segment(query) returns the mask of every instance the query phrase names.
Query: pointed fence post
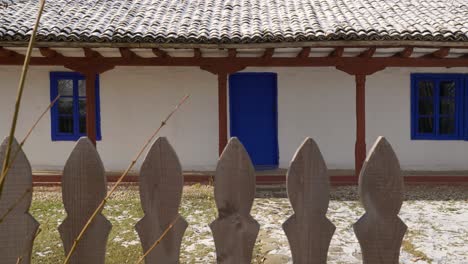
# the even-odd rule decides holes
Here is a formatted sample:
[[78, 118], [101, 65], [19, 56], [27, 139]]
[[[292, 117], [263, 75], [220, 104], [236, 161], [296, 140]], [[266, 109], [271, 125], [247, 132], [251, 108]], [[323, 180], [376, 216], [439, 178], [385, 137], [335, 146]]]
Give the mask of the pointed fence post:
[[210, 224], [213, 235], [216, 248], [217, 259], [217, 263], [238, 264], [246, 264], [251, 263], [253, 249], [259, 230], [259, 224], [250, 214], [255, 194], [255, 172], [251, 161], [244, 147], [237, 138], [231, 138], [221, 156], [218, 162], [215, 174], [214, 189], [215, 199], [218, 210], [218, 218]]
[[[93, 143], [88, 138], [82, 137], [76, 144], [64, 168], [62, 179], [62, 197], [67, 217], [59, 227], [60, 235], [64, 245], [65, 252], [67, 255], [72, 246], [74, 241], [91, 215], [106, 195], [107, 188], [104, 167], [97, 151]], [[70, 263], [104, 263], [106, 249], [107, 239], [112, 226], [110, 222], [100, 213], [99, 213], [90, 226], [77, 246], [76, 250], [72, 256]]]
[[364, 264], [399, 264], [399, 255], [403, 237], [407, 229], [407, 227], [398, 216], [403, 200], [403, 178], [398, 160], [391, 146], [384, 137], [379, 137], [369, 153], [362, 170], [359, 179], [359, 193], [361, 200], [366, 212], [354, 225], [354, 231], [359, 241], [362, 252]]
[[[31, 254], [34, 237], [40, 224], [28, 212], [32, 199], [32, 172], [30, 164], [23, 150], [19, 150], [18, 154], [15, 155], [20, 147], [15, 138], [13, 141], [10, 162], [16, 156], [11, 165], [5, 181], [3, 192], [0, 201], [0, 263], [5, 264], [13, 264], [17, 263], [17, 259], [21, 256], [23, 264], [30, 263]], [[0, 160], [3, 161], [5, 157], [6, 148], [8, 141], [6, 138], [0, 146]]]
[[327, 263], [327, 254], [330, 243], [336, 227], [326, 218], [329, 202], [329, 179], [327, 173], [327, 168], [317, 144], [311, 138], [307, 138], [299, 148], [294, 156], [287, 174], [287, 190], [288, 196], [295, 213], [283, 223], [283, 228], [288, 238], [294, 263], [323, 264]]
[[164, 136], [156, 140], [150, 149], [142, 165], [140, 176], [140, 195], [144, 216], [135, 226], [140, 238], [144, 252], [147, 252], [151, 247], [161, 236], [172, 221], [178, 217], [176, 222], [172, 228], [156, 247], [146, 256], [145, 263], [179, 263], [180, 249], [183, 236], [188, 224], [179, 214], [179, 208], [181, 200], [183, 187], [183, 180], [182, 169], [178, 158], [174, 150]]

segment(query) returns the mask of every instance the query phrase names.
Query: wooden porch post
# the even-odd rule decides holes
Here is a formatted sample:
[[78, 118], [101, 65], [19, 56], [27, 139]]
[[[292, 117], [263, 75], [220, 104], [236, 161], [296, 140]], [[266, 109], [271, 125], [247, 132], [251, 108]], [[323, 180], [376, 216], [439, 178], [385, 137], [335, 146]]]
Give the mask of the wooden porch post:
[[355, 155], [355, 176], [359, 178], [359, 175], [366, 157], [366, 140], [365, 109], [365, 89], [366, 75], [360, 74], [355, 75], [356, 89], [356, 132]]
[[227, 130], [227, 76], [228, 76], [227, 72], [220, 72], [217, 74], [218, 78], [218, 101], [219, 135], [219, 156], [221, 154], [227, 144], [228, 137]]
[[91, 142], [96, 146], [97, 133], [96, 124], [96, 89], [95, 85], [96, 81], [96, 73], [92, 72], [85, 72], [86, 84], [86, 133]]

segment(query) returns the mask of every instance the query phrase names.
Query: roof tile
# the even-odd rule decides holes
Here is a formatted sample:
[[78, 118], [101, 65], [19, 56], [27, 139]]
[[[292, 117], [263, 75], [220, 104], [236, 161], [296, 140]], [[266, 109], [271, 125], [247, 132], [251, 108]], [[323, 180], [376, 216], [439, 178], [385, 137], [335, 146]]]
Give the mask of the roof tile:
[[[468, 41], [468, 4], [466, 0], [421, 0], [415, 1], [379, 0], [192, 0], [56, 0], [47, 2], [37, 37], [39, 41], [124, 42], [177, 43], [251, 43], [335, 40], [412, 40], [435, 41]], [[0, 41], [27, 41], [31, 32], [38, 6], [38, 0], [0, 0]]]

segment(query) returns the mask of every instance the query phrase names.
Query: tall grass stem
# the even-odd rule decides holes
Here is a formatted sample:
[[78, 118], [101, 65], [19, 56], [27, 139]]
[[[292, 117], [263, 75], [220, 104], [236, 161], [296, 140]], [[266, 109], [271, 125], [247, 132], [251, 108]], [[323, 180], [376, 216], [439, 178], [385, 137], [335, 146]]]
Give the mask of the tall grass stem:
[[71, 257], [75, 251], [77, 246], [81, 240], [83, 236], [88, 229], [92, 222], [104, 207], [110, 197], [114, 192], [119, 185], [128, 174], [149, 145], [160, 131], [167, 123], [175, 112], [186, 102], [190, 95], [185, 95], [181, 100], [175, 107], [166, 117], [161, 123], [160, 125], [147, 140], [130, 164], [127, 168], [119, 178], [110, 190], [106, 196], [100, 203], [81, 230], [79, 234], [75, 239], [63, 263], [68, 264], [70, 261]]
[[29, 67], [32, 51], [34, 44], [37, 31], [43, 11], [45, 3], [45, 0], [40, 0], [40, 3], [38, 12], [28, 46], [22, 70], [18, 87], [16, 101], [10, 130], [8, 142], [6, 150], [5, 158], [3, 162], [2, 173], [0, 177], [0, 199], [2, 194], [4, 184], [6, 176], [5, 170], [10, 162], [11, 148], [14, 138], [21, 102], [22, 97], [24, 89], [24, 86]]

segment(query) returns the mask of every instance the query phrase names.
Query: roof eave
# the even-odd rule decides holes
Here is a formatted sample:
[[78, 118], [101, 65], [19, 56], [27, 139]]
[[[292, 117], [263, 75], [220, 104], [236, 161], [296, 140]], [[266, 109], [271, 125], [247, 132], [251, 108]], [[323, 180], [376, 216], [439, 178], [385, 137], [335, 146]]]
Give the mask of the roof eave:
[[[181, 48], [190, 49], [194, 48], [217, 49], [235, 48], [238, 49], [261, 48], [289, 48], [312, 47], [379, 47], [383, 48], [388, 47], [405, 47], [409, 46], [416, 47], [439, 47], [464, 48], [468, 48], [468, 41], [413, 41], [409, 40], [395, 41], [346, 41], [316, 41], [294, 42], [281, 42], [259, 43], [226, 43], [214, 44], [192, 43], [128, 43], [106, 42], [36, 42], [35, 47], [59, 47], [82, 48], [86, 47], [93, 48], [106, 48], [104, 47], [115, 48], [123, 47], [132, 48]], [[28, 42], [12, 41], [0, 41], [0, 46], [5, 47], [23, 47], [27, 46]]]

